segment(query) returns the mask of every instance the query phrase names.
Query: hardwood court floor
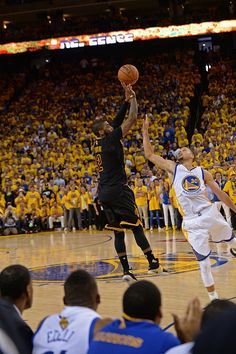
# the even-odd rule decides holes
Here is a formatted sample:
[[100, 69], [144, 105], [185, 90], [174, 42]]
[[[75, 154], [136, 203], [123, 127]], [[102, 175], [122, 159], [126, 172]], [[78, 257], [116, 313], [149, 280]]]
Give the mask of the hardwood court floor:
[[[34, 281], [34, 300], [32, 309], [25, 311], [24, 317], [34, 330], [42, 318], [49, 314], [60, 311], [63, 305], [62, 301], [63, 293], [63, 281], [70, 272], [80, 267], [86, 269], [97, 277], [98, 284], [101, 296], [101, 304], [98, 309], [100, 314], [114, 317], [122, 315], [121, 305], [122, 295], [128, 285], [121, 281], [121, 270], [114, 250], [112, 232], [106, 231], [99, 232], [98, 231], [84, 232], [67, 233], [59, 232], [12, 236], [0, 238], [1, 269], [10, 264], [19, 263], [31, 268]], [[172, 321], [172, 312], [182, 314], [189, 300], [197, 295], [200, 299], [203, 306], [208, 302], [208, 297], [202, 284], [197, 263], [192, 253], [191, 248], [184, 238], [181, 232], [159, 232], [155, 230], [151, 232], [145, 232], [155, 252], [168, 272], [157, 276], [147, 276], [147, 263], [140, 250], [136, 245], [132, 234], [128, 232], [126, 236], [127, 246], [130, 262], [139, 279], [148, 279], [152, 281], [160, 288], [163, 298], [163, 310], [164, 316], [162, 322], [163, 327]], [[225, 253], [227, 247], [222, 244], [221, 257], [216, 254], [216, 247], [212, 244], [213, 253], [212, 260], [213, 272], [219, 295], [224, 298], [231, 298], [236, 296], [236, 260]]]

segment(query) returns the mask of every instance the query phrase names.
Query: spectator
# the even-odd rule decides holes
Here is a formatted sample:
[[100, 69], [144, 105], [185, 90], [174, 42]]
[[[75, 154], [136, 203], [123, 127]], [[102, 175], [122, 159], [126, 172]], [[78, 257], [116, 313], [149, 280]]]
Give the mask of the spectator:
[[52, 189], [50, 188], [48, 183], [45, 183], [45, 186], [41, 194], [42, 199], [45, 195], [48, 199], [53, 199], [51, 198], [55, 199], [56, 196], [55, 195], [54, 191], [50, 190]]
[[[230, 210], [225, 204], [221, 202], [215, 194], [214, 195], [213, 202], [216, 203], [217, 207], [219, 211], [223, 208], [225, 216], [226, 219], [230, 226], [231, 224], [231, 215]], [[225, 183], [225, 181], [223, 180], [221, 172], [216, 172], [214, 176], [215, 177], [215, 181], [219, 186], [222, 189], [224, 189]]]
[[10, 180], [6, 185], [5, 196], [5, 200], [6, 204], [10, 203], [13, 206], [15, 206], [15, 194], [12, 190], [12, 183]]
[[52, 230], [53, 230], [54, 222], [60, 222], [62, 230], [63, 228], [64, 230], [64, 215], [62, 207], [55, 201], [54, 201], [49, 213], [50, 215], [48, 220], [49, 222], [49, 229]]
[[39, 208], [41, 204], [41, 198], [39, 192], [35, 190], [34, 184], [29, 186], [29, 191], [27, 192], [25, 200], [26, 200], [27, 205], [27, 209], [30, 210], [33, 203], [36, 207], [37, 208]]
[[[223, 190], [227, 193], [232, 200], [233, 200], [234, 204], [236, 204], [236, 172], [234, 171], [232, 171], [229, 176], [229, 179], [226, 183]], [[236, 229], [236, 216], [234, 212], [232, 210], [231, 213], [231, 221], [233, 229]]]
[[90, 345], [88, 354], [92, 354], [101, 353], [106, 354], [108, 353], [119, 354], [136, 352], [141, 354], [144, 353], [165, 353], [167, 350], [180, 344], [179, 340], [172, 334], [164, 331], [160, 328], [160, 324], [162, 316], [161, 305], [161, 295], [157, 287], [152, 283], [148, 281], [138, 281], [130, 286], [126, 291], [123, 297], [123, 316], [122, 320], [116, 320], [106, 326], [96, 334]]
[[4, 235], [8, 235], [12, 234], [14, 235], [18, 233], [17, 224], [17, 220], [18, 220], [17, 216], [14, 211], [13, 207], [10, 204], [8, 205], [3, 218], [3, 233]]
[[148, 198], [147, 187], [143, 185], [143, 182], [141, 178], [139, 178], [136, 182], [136, 186], [134, 189], [135, 200], [137, 205], [141, 221], [144, 218], [145, 229], [147, 230], [149, 229], [148, 212]]
[[[187, 334], [189, 342], [181, 345], [169, 350], [166, 354], [191, 354], [194, 343], [193, 341], [198, 334], [203, 331], [213, 322], [217, 322], [220, 315], [236, 309], [236, 305], [231, 301], [222, 299], [216, 299], [206, 306], [206, 308], [204, 309], [201, 321], [201, 328], [198, 329], [197, 324], [195, 333], [193, 332], [189, 337], [188, 330], [188, 323], [186, 318], [179, 319], [177, 316], [175, 319], [175, 324], [176, 330], [180, 337], [182, 336], [181, 331], [186, 338]], [[198, 316], [196, 308], [194, 314], [196, 322]]]
[[33, 333], [31, 329], [23, 320], [21, 316], [24, 310], [31, 308], [33, 296], [33, 291], [31, 278], [28, 269], [21, 265], [11, 265], [1, 271], [0, 276], [0, 326], [16, 346], [20, 353], [28, 354], [32, 354], [32, 345]]
[[171, 222], [173, 230], [177, 229], [176, 228], [175, 224], [174, 211], [173, 207], [171, 203], [170, 196], [170, 189], [169, 184], [167, 181], [163, 181], [161, 188], [162, 192], [162, 205], [163, 209], [165, 226], [167, 231], [169, 230], [169, 220], [168, 211], [170, 214]]
[[[205, 328], [200, 334], [196, 340], [195, 344], [192, 350], [192, 354], [223, 354], [221, 353], [228, 354], [234, 354], [235, 352], [234, 338], [234, 334], [236, 323], [236, 309], [232, 309], [229, 311], [227, 311], [220, 316], [220, 315]], [[219, 323], [225, 324], [223, 326], [219, 326]]]
[[83, 224], [84, 228], [87, 230], [90, 228], [91, 224], [91, 216], [89, 208], [89, 204], [91, 204], [91, 197], [85, 187], [81, 187], [80, 191], [81, 195], [80, 194], [81, 202], [81, 208], [82, 212]]
[[65, 181], [62, 177], [60, 173], [58, 173], [57, 172], [56, 177], [54, 180], [54, 184], [58, 186], [63, 186], [65, 185]]
[[[70, 204], [69, 214], [68, 227], [70, 231], [72, 228], [72, 222], [76, 223], [77, 221], [77, 229], [82, 230], [81, 208], [81, 204], [80, 193], [75, 187], [75, 184], [73, 183], [70, 187], [70, 191], [68, 192], [67, 199], [68, 200]], [[73, 227], [73, 231], [77, 230], [76, 229], [74, 225]]]
[[154, 182], [150, 182], [149, 188], [148, 191], [149, 211], [150, 215], [150, 231], [153, 231], [154, 224], [153, 220], [155, 215], [156, 219], [159, 232], [161, 230], [160, 217], [160, 194], [158, 186], [157, 188]]
[[95, 279], [90, 274], [84, 270], [78, 270], [71, 273], [66, 280], [64, 284], [64, 297], [63, 299], [65, 306], [61, 313], [48, 316], [40, 323], [33, 340], [33, 354], [64, 352], [68, 352], [82, 354], [86, 354], [93, 334], [110, 321], [109, 319], [101, 319], [101, 318], [96, 311], [98, 306], [100, 303], [100, 297]]
[[173, 206], [174, 212], [174, 217], [175, 221], [176, 229], [180, 231], [181, 230], [182, 222], [182, 217], [179, 211], [178, 207], [177, 200], [174, 188], [173, 189], [173, 185], [170, 190], [169, 196], [170, 198], [171, 205]]

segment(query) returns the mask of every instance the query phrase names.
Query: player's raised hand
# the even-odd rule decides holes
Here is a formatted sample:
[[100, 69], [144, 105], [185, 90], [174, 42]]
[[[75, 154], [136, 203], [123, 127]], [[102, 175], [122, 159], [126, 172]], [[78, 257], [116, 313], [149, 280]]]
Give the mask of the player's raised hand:
[[143, 132], [147, 132], [149, 128], [149, 118], [147, 113], [145, 116], [145, 118], [143, 122]]
[[136, 96], [134, 91], [133, 90], [131, 85], [127, 85], [123, 82], [121, 82], [121, 84], [125, 91], [125, 101], [128, 102], [133, 98]]

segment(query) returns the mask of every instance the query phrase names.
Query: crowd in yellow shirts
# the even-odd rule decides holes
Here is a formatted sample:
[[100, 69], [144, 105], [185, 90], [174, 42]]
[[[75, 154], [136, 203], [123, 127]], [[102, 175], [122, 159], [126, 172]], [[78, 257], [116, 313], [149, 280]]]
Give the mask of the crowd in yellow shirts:
[[[75, 63], [62, 63], [45, 68], [2, 113], [0, 124], [1, 130], [0, 158], [1, 176], [0, 217], [2, 229], [5, 234], [20, 232], [33, 232], [61, 227], [69, 230], [94, 228], [103, 229], [105, 222], [105, 217], [96, 195], [98, 176], [92, 149], [94, 138], [91, 132], [91, 126], [95, 116], [104, 115], [109, 120], [115, 116], [123, 99], [123, 92], [115, 76], [116, 71], [110, 62], [106, 66], [106, 70], [102, 69], [105, 63], [100, 61], [100, 71], [83, 73]], [[186, 129], [190, 115], [190, 104], [193, 97], [195, 87], [201, 80], [198, 68], [194, 63], [193, 55], [176, 52], [173, 57], [165, 53], [157, 56], [151, 56], [147, 62], [137, 62], [142, 70], [138, 84], [134, 87], [137, 94], [140, 112], [137, 124], [123, 140], [125, 156], [125, 166], [131, 187], [133, 188], [138, 208], [146, 229], [157, 227], [180, 228], [181, 220], [168, 176], [148, 165], [143, 155], [141, 128], [144, 114], [149, 112], [151, 123], [150, 134], [155, 152], [166, 158], [175, 159], [178, 148], [189, 144]], [[199, 164], [214, 174], [220, 171], [223, 182], [222, 187], [236, 203], [235, 180], [235, 158], [236, 144], [235, 123], [236, 119], [235, 106], [235, 76], [230, 62], [217, 62], [209, 72], [209, 87], [207, 92], [202, 95], [203, 112], [199, 129], [194, 132], [190, 145], [196, 157], [195, 163]]]

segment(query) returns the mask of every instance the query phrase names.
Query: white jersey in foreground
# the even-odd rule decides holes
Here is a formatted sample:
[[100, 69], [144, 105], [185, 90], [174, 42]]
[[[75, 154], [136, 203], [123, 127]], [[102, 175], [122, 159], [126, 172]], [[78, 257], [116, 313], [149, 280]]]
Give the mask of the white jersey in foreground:
[[176, 195], [179, 210], [183, 217], [189, 218], [194, 216], [199, 213], [204, 209], [210, 206], [211, 203], [207, 196], [206, 190], [206, 186], [204, 180], [204, 172], [202, 168], [198, 166], [189, 170], [185, 166], [181, 164], [177, 164], [175, 170], [173, 181], [173, 185]]
[[89, 346], [89, 342], [92, 338], [93, 329], [97, 319], [100, 317], [95, 311], [86, 307], [70, 306], [64, 308], [60, 314], [55, 314], [48, 317], [42, 322], [35, 334], [33, 341], [33, 354], [43, 354], [47, 353], [54, 354], [86, 354]]

